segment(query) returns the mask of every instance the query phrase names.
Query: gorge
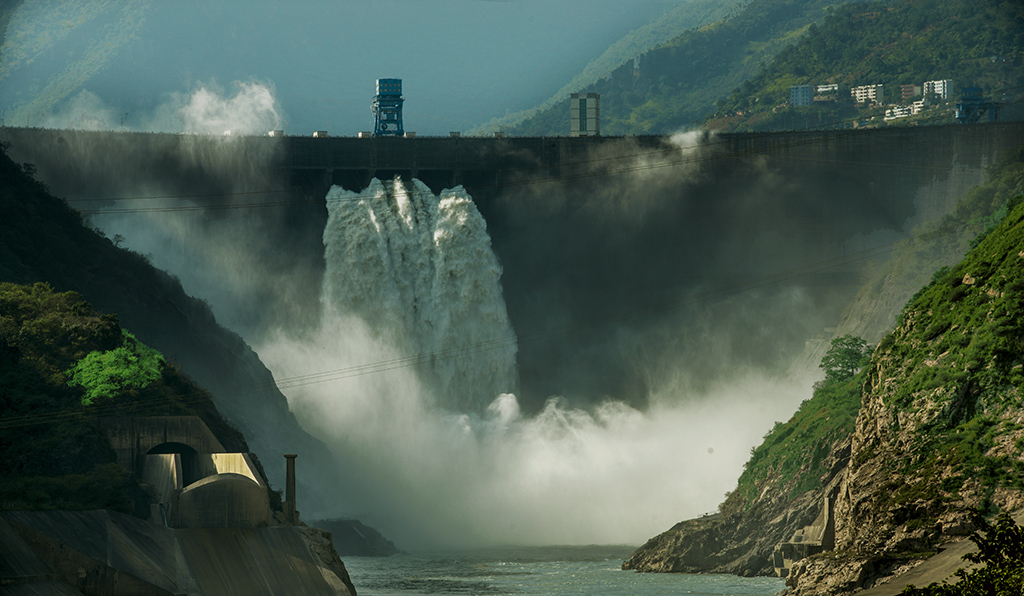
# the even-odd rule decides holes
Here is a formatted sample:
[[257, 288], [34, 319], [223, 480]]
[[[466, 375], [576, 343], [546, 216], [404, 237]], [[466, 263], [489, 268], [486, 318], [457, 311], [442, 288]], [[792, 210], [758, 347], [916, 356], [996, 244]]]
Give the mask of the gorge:
[[[373, 344], [390, 325], [364, 309], [354, 326], [327, 328], [333, 259], [325, 247], [333, 199], [356, 203], [391, 187], [390, 210], [402, 213], [402, 191], [386, 180], [355, 191], [325, 188], [272, 166], [283, 157], [263, 139], [160, 136], [138, 142], [109, 133], [3, 130], [14, 160], [31, 163], [53, 192], [86, 211], [93, 225], [180, 279], [185, 291], [208, 301], [219, 322], [236, 331], [268, 363], [303, 429], [289, 421], [280, 397], [273, 408], [254, 408], [250, 390], [239, 392], [224, 378], [212, 388], [219, 407], [269, 452], [297, 436], [320, 452], [318, 486], [310, 486], [310, 511], [359, 514], [398, 542], [639, 542], [676, 522], [713, 509], [733, 484], [749, 450], [777, 419], [785, 419], [808, 394], [814, 371], [784, 376], [809, 345], [822, 345], [858, 286], [862, 266], [919, 222], [939, 218], [1021, 132], [1019, 125], [736, 136], [683, 135], [670, 139], [616, 139], [593, 145], [552, 173], [504, 172], [501, 185], [464, 179], [467, 194], [437, 198], [430, 189], [406, 179], [404, 194], [416, 200], [476, 202], [465, 221], [485, 226], [494, 252], [488, 257], [477, 244], [457, 246], [493, 260], [486, 273], [508, 308], [505, 328], [497, 311], [475, 313], [497, 325], [491, 335], [448, 334], [460, 342], [402, 346]], [[506, 356], [472, 406], [448, 390], [439, 404], [421, 387], [442, 381], [425, 381], [416, 358], [468, 345], [473, 359], [493, 356], [482, 347], [509, 327], [515, 341], [495, 344]], [[141, 338], [175, 358], [195, 378], [225, 376], [161, 323], [129, 310], [121, 320]], [[346, 282], [380, 245], [344, 266]], [[354, 286], [350, 295], [377, 307], [387, 303]], [[425, 280], [398, 277], [400, 288], [426, 285]], [[408, 305], [378, 313], [410, 315]], [[361, 374], [365, 365], [384, 367], [378, 374]], [[270, 468], [271, 481], [280, 486], [281, 471]], [[423, 253], [398, 250], [389, 260]], [[156, 154], [139, 149], [165, 143]]]

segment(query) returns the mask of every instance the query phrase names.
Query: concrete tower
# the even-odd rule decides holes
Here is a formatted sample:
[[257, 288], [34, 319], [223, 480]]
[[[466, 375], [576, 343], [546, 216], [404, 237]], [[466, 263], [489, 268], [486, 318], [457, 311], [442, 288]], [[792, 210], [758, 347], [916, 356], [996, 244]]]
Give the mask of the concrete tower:
[[589, 136], [600, 136], [599, 123], [599, 93], [572, 93], [570, 101], [570, 116], [571, 122], [570, 137]]

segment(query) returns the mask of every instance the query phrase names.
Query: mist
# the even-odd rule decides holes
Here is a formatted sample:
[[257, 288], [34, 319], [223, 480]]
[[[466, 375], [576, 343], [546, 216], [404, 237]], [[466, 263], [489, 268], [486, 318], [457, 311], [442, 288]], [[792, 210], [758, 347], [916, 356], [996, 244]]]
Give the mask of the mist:
[[[734, 486], [751, 449], [777, 420], [785, 420], [810, 393], [814, 371], [783, 375], [789, 361], [776, 355], [789, 336], [780, 330], [820, 306], [807, 291], [792, 285], [772, 292], [724, 293], [715, 305], [691, 301], [687, 308], [664, 307], [654, 295], [620, 304], [603, 286], [578, 287], [599, 304], [570, 303], [546, 293], [551, 310], [583, 307], [605, 316], [586, 325], [587, 335], [563, 338], [559, 347], [581, 351], [560, 356], [591, 361], [573, 371], [574, 395], [548, 394], [539, 408], [526, 407], [515, 393], [486, 393], [492, 379], [456, 372], [450, 364], [468, 360], [477, 371], [506, 371], [515, 352], [492, 349], [504, 331], [501, 324], [482, 334], [473, 309], [491, 312], [505, 308], [502, 292], [491, 290], [495, 263], [476, 208], [460, 187], [434, 198], [422, 183], [394, 180], [353, 193], [334, 188], [326, 195], [330, 216], [324, 234], [327, 271], [321, 293], [323, 316], [319, 328], [302, 334], [287, 329], [257, 346], [303, 426], [334, 449], [353, 484], [344, 489], [343, 508], [409, 548], [462, 547], [504, 544], [637, 544], [681, 519], [712, 512]], [[684, 179], [702, 181], [699, 162], [672, 168], [651, 167], [703, 151], [699, 134], [674, 138], [675, 152], [631, 159], [626, 165], [640, 173], [595, 184], [609, 192], [589, 197], [591, 230], [612, 222], [629, 230], [628, 236], [644, 232], [643, 222], [659, 213], [660, 194]], [[581, 379], [610, 362], [643, 380], [642, 406], [614, 397], [615, 388], [589, 392], [604, 379]], [[439, 348], [421, 341], [436, 329], [408, 323], [409, 316], [444, 321], [463, 349]], [[753, 366], [744, 355], [754, 351], [772, 352], [780, 366]], [[542, 207], [519, 204], [523, 208], [557, 214], [559, 198], [547, 188]], [[463, 221], [454, 244], [436, 222]], [[615, 200], [618, 192], [630, 185], [649, 201]], [[633, 263], [654, 276], [660, 263]], [[694, 371], [717, 361], [715, 376]], [[460, 291], [438, 287], [457, 277]], [[609, 155], [596, 154], [589, 161], [607, 165]], [[593, 346], [582, 345], [587, 337], [601, 337]], [[529, 337], [546, 329], [519, 329]], [[475, 394], [481, 404], [456, 396]]]
[[261, 135], [281, 127], [284, 118], [271, 84], [254, 81], [235, 81], [228, 91], [215, 83], [197, 85], [190, 93], [176, 92], [169, 94], [165, 101], [144, 114], [120, 114], [94, 92], [82, 90], [43, 118], [40, 126], [47, 128], [100, 131], [108, 130], [186, 134], [223, 135]]
[[[822, 198], [864, 191], [854, 183], [829, 195], [836, 176], [810, 170], [788, 171], [765, 157], [718, 159], [716, 139], [699, 132], [681, 135], [654, 151], [624, 141], [601, 146], [582, 160], [580, 177], [510, 185], [479, 205], [462, 189], [435, 194], [411, 180], [382, 193], [388, 182], [356, 193], [334, 189], [325, 196], [305, 197], [274, 176], [277, 154], [237, 136], [219, 136], [155, 135], [146, 141], [163, 148], [160, 178], [126, 146], [124, 155], [85, 156], [82, 188], [94, 194], [90, 220], [108, 235], [180, 278], [187, 291], [210, 302], [219, 322], [240, 333], [269, 367], [303, 427], [330, 446], [345, 481], [318, 491], [334, 498], [302, 501], [304, 518], [352, 516], [374, 525], [403, 548], [505, 544], [639, 543], [682, 519], [712, 512], [734, 486], [750, 451], [777, 420], [785, 420], [810, 393], [817, 370], [788, 374], [791, 365], [849, 301], [858, 273], [850, 268], [824, 281], [786, 273], [838, 254], [863, 234], [893, 227], [888, 214]], [[243, 114], [273, 115], [261, 93], [244, 93], [241, 84], [233, 94], [198, 93], [174, 103], [175, 107], [230, 105], [241, 97], [253, 100]], [[355, 208], [341, 230], [365, 230], [365, 235], [332, 245], [331, 222], [340, 204]], [[226, 128], [220, 109], [190, 109], [208, 130]], [[499, 322], [488, 336], [468, 328], [474, 311]], [[117, 197], [157, 197], [160, 208], [122, 208]], [[499, 354], [483, 348], [501, 336], [511, 349]], [[437, 343], [422, 341], [443, 322], [448, 326]], [[315, 468], [301, 470], [310, 483], [321, 477]], [[251, 194], [282, 192], [286, 201]]]
[[[338, 491], [346, 515], [356, 516], [381, 530], [403, 548], [464, 547], [503, 544], [532, 545], [567, 544], [639, 544], [680, 520], [715, 511], [727, 491], [732, 490], [749, 453], [776, 420], [786, 419], [809, 393], [811, 378], [780, 380], [748, 375], [699, 396], [666, 386], [643, 411], [612, 400], [579, 409], [554, 396], [537, 415], [524, 415], [514, 394], [497, 395], [481, 415], [466, 414], [432, 406], [429, 394], [410, 367], [363, 375], [345, 375], [368, 362], [389, 362], [405, 356], [381, 341], [357, 318], [331, 315], [316, 334], [297, 340], [283, 338], [258, 347], [262, 359], [273, 369], [302, 425], [327, 443], [344, 462], [344, 475], [353, 481]], [[288, 379], [307, 379], [332, 370], [342, 379], [289, 387]], [[338, 510], [308, 511], [310, 517], [337, 515]]]
[[423, 134], [444, 134], [451, 130], [467, 130], [509, 111], [529, 108], [545, 99], [620, 37], [663, 13], [672, 4], [654, 0], [517, 0], [496, 2], [475, 0], [392, 0], [331, 2], [195, 1], [158, 2], [117, 0], [109, 2], [27, 2], [11, 9], [0, 60], [0, 118], [20, 126], [40, 126], [48, 114], [62, 112], [84, 90], [114, 107], [113, 125], [142, 129], [145, 117], [175, 94], [237, 80], [273, 81], [287, 116], [280, 127], [292, 134], [308, 135], [317, 129], [350, 136], [372, 125], [369, 103], [377, 77], [398, 77], [406, 81], [405, 129]]

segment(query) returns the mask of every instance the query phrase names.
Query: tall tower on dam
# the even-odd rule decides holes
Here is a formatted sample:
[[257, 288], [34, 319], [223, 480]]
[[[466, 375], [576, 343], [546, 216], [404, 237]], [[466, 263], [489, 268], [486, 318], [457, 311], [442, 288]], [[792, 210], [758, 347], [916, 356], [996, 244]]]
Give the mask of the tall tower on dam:
[[392, 78], [384, 78], [376, 80], [376, 95], [372, 98], [371, 108], [374, 118], [373, 136], [403, 136], [404, 132], [402, 116], [402, 109], [404, 101], [402, 94], [402, 79]]
[[572, 93], [570, 100], [570, 137], [591, 136], [600, 136], [600, 110], [599, 106], [600, 96], [596, 93]]

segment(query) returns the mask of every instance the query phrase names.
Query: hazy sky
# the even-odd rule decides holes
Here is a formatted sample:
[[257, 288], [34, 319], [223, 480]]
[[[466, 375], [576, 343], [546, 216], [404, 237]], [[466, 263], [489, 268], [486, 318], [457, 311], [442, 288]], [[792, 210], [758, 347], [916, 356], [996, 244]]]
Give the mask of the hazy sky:
[[[139, 129], [151, 124], [161, 107], [178, 104], [203, 85], [229, 98], [239, 91], [238, 82], [259, 83], [273, 89], [282, 126], [297, 135], [328, 128], [336, 134], [351, 134], [371, 127], [369, 104], [377, 77], [403, 78], [406, 130], [429, 135], [469, 129], [498, 116], [541, 103], [622, 35], [656, 17], [674, 2], [663, 0], [381, 0], [231, 1], [25, 0], [10, 20], [0, 61], [0, 107], [8, 125], [39, 125], [55, 114], [66, 122], [82, 122], [84, 105], [107, 110], [106, 118]], [[68, 109], [76, 97], [75, 116]], [[82, 102], [83, 90], [92, 101]]]

